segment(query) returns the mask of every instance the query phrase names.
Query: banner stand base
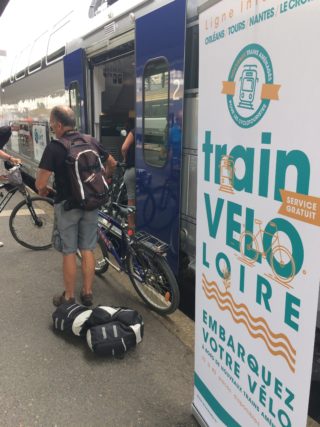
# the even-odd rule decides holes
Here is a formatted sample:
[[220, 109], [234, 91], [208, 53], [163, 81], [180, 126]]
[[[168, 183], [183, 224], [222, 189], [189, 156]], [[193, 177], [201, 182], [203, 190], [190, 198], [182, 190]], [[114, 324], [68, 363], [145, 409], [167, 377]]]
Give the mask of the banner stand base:
[[192, 414], [201, 427], [209, 427], [208, 425], [203, 418], [200, 413], [195, 406], [193, 402], [192, 405]]

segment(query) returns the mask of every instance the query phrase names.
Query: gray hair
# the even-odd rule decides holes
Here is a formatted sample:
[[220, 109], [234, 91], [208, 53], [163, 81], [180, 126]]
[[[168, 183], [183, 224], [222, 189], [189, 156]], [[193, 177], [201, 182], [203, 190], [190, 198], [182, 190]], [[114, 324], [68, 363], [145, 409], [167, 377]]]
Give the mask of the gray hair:
[[62, 106], [57, 106], [52, 109], [51, 111], [51, 115], [53, 119], [57, 122], [61, 123], [64, 127], [68, 127], [75, 128], [76, 123], [75, 116], [75, 115], [73, 111], [70, 107], [61, 105]]

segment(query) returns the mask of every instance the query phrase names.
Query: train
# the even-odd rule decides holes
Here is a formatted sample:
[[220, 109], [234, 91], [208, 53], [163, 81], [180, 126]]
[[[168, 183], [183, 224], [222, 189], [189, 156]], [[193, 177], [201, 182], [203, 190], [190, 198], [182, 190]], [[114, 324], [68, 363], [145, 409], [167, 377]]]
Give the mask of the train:
[[12, 129], [12, 135], [7, 147], [8, 152], [22, 159], [24, 166], [24, 176], [29, 185], [33, 186], [39, 162], [45, 147], [54, 136], [50, 130], [49, 117], [51, 108], [56, 105], [69, 105], [75, 112], [78, 130], [95, 136], [117, 160], [121, 160], [121, 146], [124, 140], [122, 129], [126, 128], [129, 119], [135, 119], [136, 135], [136, 227], [160, 239], [169, 245], [168, 260], [178, 280], [181, 294], [180, 309], [194, 319], [195, 283], [196, 223], [198, 79], [199, 47], [199, 11], [207, 1], [190, 0], [89, 0], [78, 3], [74, 10], [66, 10], [60, 20], [17, 53], [1, 77], [0, 104], [0, 125], [9, 124]]

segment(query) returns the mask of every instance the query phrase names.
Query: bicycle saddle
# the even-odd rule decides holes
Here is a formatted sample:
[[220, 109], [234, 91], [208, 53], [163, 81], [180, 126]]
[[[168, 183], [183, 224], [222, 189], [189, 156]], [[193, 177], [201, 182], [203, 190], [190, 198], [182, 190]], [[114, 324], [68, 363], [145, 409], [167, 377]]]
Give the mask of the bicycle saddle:
[[121, 205], [121, 204], [113, 202], [112, 204], [113, 208], [114, 208], [120, 212], [121, 214], [126, 215], [130, 214], [135, 213], [136, 209], [136, 207], [134, 206]]

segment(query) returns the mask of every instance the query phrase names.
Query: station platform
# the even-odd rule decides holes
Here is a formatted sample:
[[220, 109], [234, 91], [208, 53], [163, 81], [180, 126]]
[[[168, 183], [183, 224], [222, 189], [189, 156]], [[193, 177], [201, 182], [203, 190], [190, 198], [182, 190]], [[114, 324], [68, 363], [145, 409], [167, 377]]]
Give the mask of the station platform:
[[[0, 240], [5, 244], [0, 250], [1, 267], [0, 330], [1, 345], [0, 350], [0, 427], [29, 427], [33, 426], [50, 427], [137, 427], [191, 427], [199, 425], [190, 411], [193, 397], [194, 347], [194, 322], [178, 310], [172, 316], [162, 317], [149, 310], [135, 292], [126, 275], [111, 270], [101, 277], [95, 277], [94, 290], [94, 305], [108, 305], [134, 308], [143, 316], [145, 327], [144, 339], [136, 348], [128, 352], [123, 359], [100, 358], [93, 354], [83, 339], [54, 332], [52, 325], [52, 314], [55, 309], [52, 303], [52, 295], [62, 291], [61, 255], [52, 249], [37, 252], [23, 248], [11, 236], [8, 225], [10, 210], [17, 203], [20, 196], [15, 195], [7, 209], [0, 214]], [[308, 427], [320, 426], [309, 418]], [[78, 272], [79, 282], [76, 295], [80, 294], [80, 267]]]
[[[55, 308], [52, 304], [52, 295], [63, 290], [62, 283], [61, 255], [53, 249], [37, 252], [23, 248], [11, 236], [8, 225], [10, 210], [17, 203], [20, 196], [16, 194], [7, 209], [0, 214], [0, 239], [5, 245], [0, 249], [1, 271], [0, 323], [1, 327], [0, 366], [0, 426], [7, 427], [53, 426], [57, 427], [108, 426], [198, 426], [191, 413], [191, 405], [193, 397], [193, 350], [194, 322], [179, 311], [164, 319], [151, 312], [139, 298], [125, 275], [109, 271], [102, 277], [95, 277], [94, 290], [94, 304], [130, 307], [137, 310], [143, 317], [145, 326], [144, 338], [136, 348], [128, 352], [123, 359], [111, 359], [98, 357], [91, 352], [85, 340], [75, 336], [70, 337], [53, 331], [51, 316]], [[78, 295], [80, 291], [80, 268], [79, 278]]]

